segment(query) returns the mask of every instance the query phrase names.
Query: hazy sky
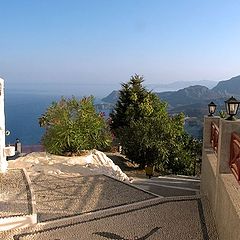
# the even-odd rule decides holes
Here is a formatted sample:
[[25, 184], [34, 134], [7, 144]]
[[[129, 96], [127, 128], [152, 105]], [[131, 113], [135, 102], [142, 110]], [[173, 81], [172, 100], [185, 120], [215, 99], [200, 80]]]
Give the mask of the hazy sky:
[[74, 90], [86, 95], [90, 94], [103, 95], [114, 89], [120, 88], [120, 83], [128, 80], [132, 74], [137, 73], [144, 76], [147, 84], [158, 84], [176, 81], [205, 80], [223, 80], [240, 74], [240, 1], [236, 0], [10, 0], [0, 0], [1, 19], [0, 24], [0, 74], [6, 81], [9, 88], [16, 88], [24, 86], [29, 89], [53, 89], [57, 91], [66, 87], [69, 91]]

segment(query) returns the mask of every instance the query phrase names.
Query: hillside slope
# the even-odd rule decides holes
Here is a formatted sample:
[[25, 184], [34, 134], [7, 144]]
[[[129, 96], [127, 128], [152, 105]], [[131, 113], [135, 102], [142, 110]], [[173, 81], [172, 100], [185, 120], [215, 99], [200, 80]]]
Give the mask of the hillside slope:
[[222, 81], [219, 82], [216, 87], [215, 86], [212, 90], [216, 92], [220, 92], [225, 94], [228, 95], [234, 95], [236, 97], [240, 97], [240, 75], [235, 77], [234, 77], [228, 80]]
[[170, 106], [171, 107], [175, 107], [192, 104], [204, 102], [209, 101], [211, 101], [215, 99], [223, 98], [225, 94], [215, 91], [211, 90], [204, 86], [197, 85], [195, 86], [191, 86], [187, 88], [181, 89], [177, 91], [172, 92], [168, 92], [156, 93], [160, 98], [161, 99], [167, 102]]
[[[195, 85], [188, 87], [175, 91], [159, 92], [155, 92], [160, 98], [168, 103], [170, 108], [172, 108], [199, 103], [205, 103], [210, 101], [214, 101], [218, 102], [223, 101], [230, 97], [232, 95], [239, 99], [240, 99], [240, 75], [227, 80], [221, 81], [214, 88], [210, 89], [205, 86], [199, 85]], [[108, 96], [102, 99], [105, 102], [115, 104], [118, 99], [119, 95], [119, 91], [112, 91]]]

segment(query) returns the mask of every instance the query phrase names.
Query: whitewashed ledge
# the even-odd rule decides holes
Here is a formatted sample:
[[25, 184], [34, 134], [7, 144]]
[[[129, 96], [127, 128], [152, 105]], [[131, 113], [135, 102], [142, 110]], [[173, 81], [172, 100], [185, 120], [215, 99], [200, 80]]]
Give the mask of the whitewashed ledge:
[[35, 203], [34, 196], [32, 193], [30, 184], [31, 184], [26, 172], [25, 169], [9, 169], [4, 173], [0, 173], [0, 231], [5, 231], [10, 229], [14, 229], [18, 228], [27, 227], [37, 223], [37, 216], [35, 210]]

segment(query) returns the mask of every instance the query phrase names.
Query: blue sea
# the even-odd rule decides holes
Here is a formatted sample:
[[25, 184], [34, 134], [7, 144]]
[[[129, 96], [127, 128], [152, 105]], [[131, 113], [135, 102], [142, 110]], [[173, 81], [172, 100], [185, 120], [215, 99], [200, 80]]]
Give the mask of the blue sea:
[[[47, 94], [27, 92], [9, 91], [5, 90], [5, 110], [6, 126], [6, 130], [8, 130], [12, 133], [8, 136], [6, 136], [6, 144], [13, 144], [18, 137], [22, 143], [26, 145], [38, 144], [41, 142], [41, 138], [45, 130], [38, 125], [38, 119], [46, 110], [50, 106], [52, 102], [60, 100], [61, 96], [54, 96], [50, 94]], [[95, 99], [96, 103], [102, 102], [99, 99]]]
[[6, 137], [6, 144], [10, 144], [14, 143], [16, 138], [19, 138], [23, 144], [39, 144], [41, 140], [41, 136], [43, 135], [44, 129], [40, 128], [38, 123], [38, 119], [41, 115], [41, 114], [45, 112], [47, 108], [53, 101], [59, 99], [56, 97], [46, 95], [42, 95], [27, 93], [19, 93], [5, 92], [5, 110], [6, 126], [6, 130], [8, 130], [12, 133]]

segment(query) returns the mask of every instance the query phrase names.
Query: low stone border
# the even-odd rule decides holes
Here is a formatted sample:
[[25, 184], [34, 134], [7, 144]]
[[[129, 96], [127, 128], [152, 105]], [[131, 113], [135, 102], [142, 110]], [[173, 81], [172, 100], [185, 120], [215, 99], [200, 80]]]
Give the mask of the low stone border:
[[[27, 227], [37, 223], [37, 217], [35, 207], [34, 195], [31, 188], [31, 182], [25, 169], [8, 169], [7, 173], [2, 173], [2, 184], [1, 186], [2, 190], [0, 194], [2, 201], [2, 205], [0, 206], [0, 210], [2, 207], [2, 215], [0, 218], [0, 231], [5, 231], [10, 229], [14, 229], [18, 228]], [[4, 209], [6, 211], [4, 215], [3, 213]]]

